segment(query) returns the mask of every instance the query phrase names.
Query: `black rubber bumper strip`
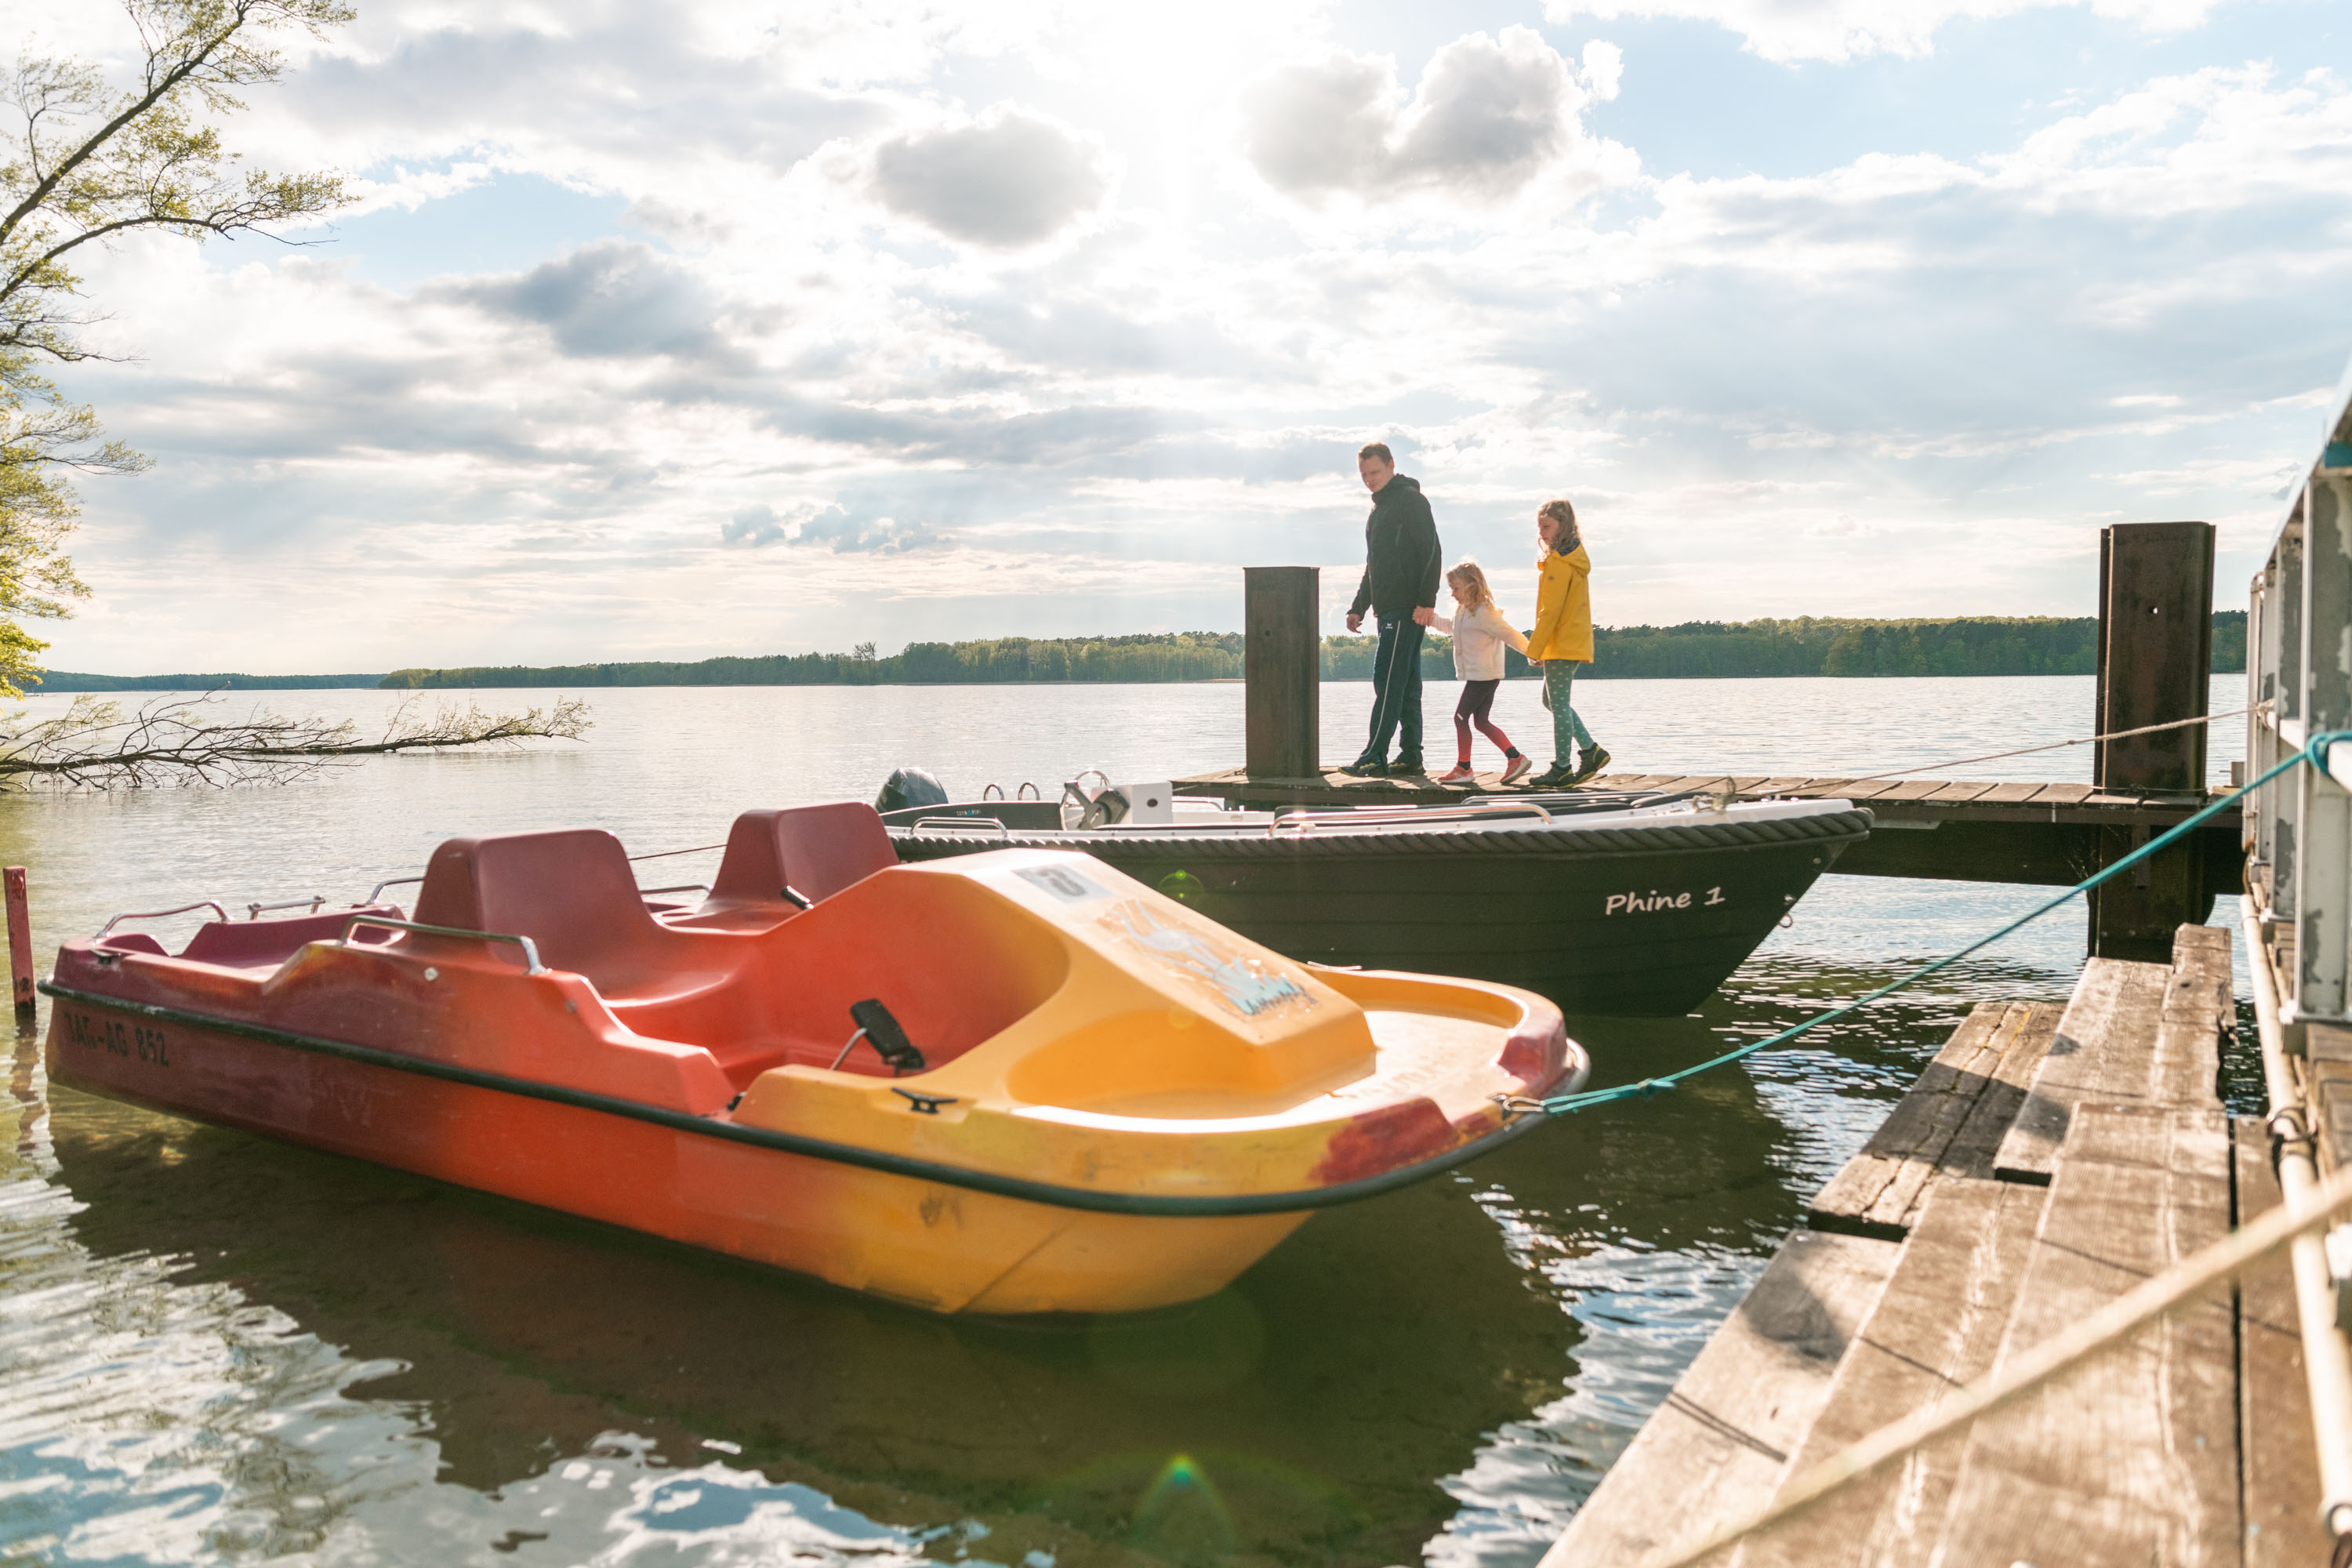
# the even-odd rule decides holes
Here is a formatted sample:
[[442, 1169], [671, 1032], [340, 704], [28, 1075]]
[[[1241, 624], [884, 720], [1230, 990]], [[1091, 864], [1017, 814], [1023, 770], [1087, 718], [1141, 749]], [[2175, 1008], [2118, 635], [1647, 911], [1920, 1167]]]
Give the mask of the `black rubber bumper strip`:
[[44, 980], [37, 988], [54, 998], [228, 1035], [289, 1048], [668, 1127], [676, 1131], [1067, 1209], [1157, 1217], [1223, 1217], [1301, 1212], [1374, 1197], [1475, 1159], [1550, 1119], [1538, 1111], [1515, 1115], [1494, 1131], [1421, 1162], [1359, 1180], [1291, 1192], [1195, 1196], [1106, 1192], [1026, 1180], [706, 1117], [588, 1091], [506, 1076], [373, 1047], [340, 1042], [58, 985]]

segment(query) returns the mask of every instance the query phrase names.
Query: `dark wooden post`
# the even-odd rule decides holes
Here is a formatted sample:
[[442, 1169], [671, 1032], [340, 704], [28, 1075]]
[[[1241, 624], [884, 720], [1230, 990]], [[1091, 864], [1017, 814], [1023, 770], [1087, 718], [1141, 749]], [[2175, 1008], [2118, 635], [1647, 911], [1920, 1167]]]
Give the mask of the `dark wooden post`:
[[1245, 567], [1245, 771], [1252, 776], [1311, 777], [1319, 776], [1319, 571], [1317, 567]]
[[[2214, 529], [2204, 521], [2116, 525], [2102, 530], [2095, 732], [2104, 734], [2203, 717], [2209, 712]], [[2089, 901], [2091, 954], [2147, 962], [2169, 962], [2176, 927], [2205, 921], [2213, 903], [2200, 841], [2178, 847], [2092, 890]], [[2205, 788], [2206, 728], [2200, 723], [2100, 742], [2095, 747], [2094, 784], [2106, 795], [2175, 795], [2202, 801]], [[2100, 865], [2109, 865], [2148, 840], [2152, 830], [2141, 826], [2100, 829]]]
[[16, 1023], [21, 1029], [33, 1026], [37, 1016], [34, 968], [28, 911], [26, 873], [23, 867], [0, 868], [0, 896], [5, 898], [5, 920]]

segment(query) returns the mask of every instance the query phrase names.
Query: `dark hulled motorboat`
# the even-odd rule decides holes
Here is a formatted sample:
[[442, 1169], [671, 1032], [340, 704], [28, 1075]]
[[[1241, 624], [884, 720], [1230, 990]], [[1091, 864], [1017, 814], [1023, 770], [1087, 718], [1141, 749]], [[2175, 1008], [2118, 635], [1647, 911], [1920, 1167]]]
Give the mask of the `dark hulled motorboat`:
[[1164, 785], [1129, 791], [1138, 806], [1119, 822], [1066, 827], [1057, 803], [991, 801], [920, 806], [884, 814], [901, 858], [914, 862], [1010, 847], [1081, 849], [1254, 941], [1294, 958], [1330, 964], [1463, 974], [1535, 989], [1574, 1014], [1674, 1015], [1694, 1008], [1741, 963], [1845, 847], [1867, 837], [1872, 816], [1841, 799], [1739, 803], [1637, 794], [1521, 796], [1455, 806], [1265, 813], [1167, 800]]

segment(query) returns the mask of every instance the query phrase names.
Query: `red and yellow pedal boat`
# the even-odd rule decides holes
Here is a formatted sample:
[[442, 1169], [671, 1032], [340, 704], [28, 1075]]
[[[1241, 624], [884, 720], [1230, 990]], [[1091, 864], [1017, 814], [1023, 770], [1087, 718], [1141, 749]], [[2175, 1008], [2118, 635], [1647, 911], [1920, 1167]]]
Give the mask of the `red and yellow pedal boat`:
[[735, 822], [718, 879], [700, 904], [661, 904], [641, 892], [620, 841], [593, 829], [450, 840], [430, 858], [412, 915], [391, 904], [202, 925], [177, 954], [142, 932], [108, 931], [62, 947], [50, 982], [49, 1073], [62, 1084], [350, 1155], [796, 1271], [943, 1312], [1117, 1311], [1184, 1301], [1217, 1290], [1324, 1205], [1371, 1196], [1472, 1159], [1539, 1121], [1512, 1101], [1580, 1083], [1587, 1065], [1549, 1002], [1502, 984], [1295, 964], [1082, 854], [1018, 849], [902, 867], [870, 808], [845, 805], [748, 813]]

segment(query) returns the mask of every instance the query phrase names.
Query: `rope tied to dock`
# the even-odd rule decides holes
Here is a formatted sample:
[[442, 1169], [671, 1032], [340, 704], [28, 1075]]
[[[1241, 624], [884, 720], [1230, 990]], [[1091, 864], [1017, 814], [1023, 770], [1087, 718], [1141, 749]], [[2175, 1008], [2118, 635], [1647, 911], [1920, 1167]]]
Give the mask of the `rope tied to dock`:
[[[1986, 948], [2188, 837], [2216, 816], [2238, 807], [2236, 795], [2217, 797], [2177, 825], [2084, 880], [1969, 945], [1937, 959], [1858, 997], [1781, 1030], [1675, 1072], [1627, 1084], [1548, 1098], [1517, 1097], [1506, 1103], [1518, 1112], [1565, 1115], [1624, 1100], [1651, 1098], [1705, 1072], [1735, 1063], [1843, 1017], [1912, 985]], [[2244, 787], [2252, 791], [2304, 763], [2325, 770], [2326, 747], [2352, 742], [2352, 731], [2319, 734]]]
[[2200, 725], [2250, 714], [2271, 705], [2266, 701], [2226, 712], [2163, 722], [1972, 757], [1927, 763], [1856, 777], [1843, 782], [1866, 783], [1938, 769], [1952, 768]]

